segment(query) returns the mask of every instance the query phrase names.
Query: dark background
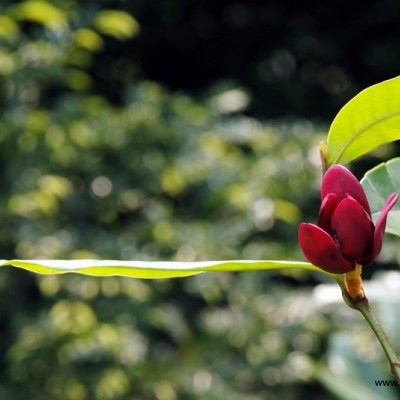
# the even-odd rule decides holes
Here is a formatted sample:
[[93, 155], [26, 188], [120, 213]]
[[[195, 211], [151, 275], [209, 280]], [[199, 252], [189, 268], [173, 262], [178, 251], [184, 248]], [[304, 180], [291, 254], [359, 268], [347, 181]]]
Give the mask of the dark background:
[[357, 1], [350, 3], [343, 1], [331, 1], [323, 3], [315, 1], [297, 2], [262, 1], [233, 2], [232, 1], [171, 1], [164, 3], [149, 1], [132, 4], [121, 2], [121, 8], [133, 13], [140, 21], [143, 33], [131, 42], [109, 47], [108, 52], [102, 53], [93, 69], [108, 89], [107, 94], [118, 100], [122, 88], [131, 78], [120, 73], [121, 66], [129, 67], [133, 62], [139, 69], [139, 77], [161, 82], [172, 90], [185, 90], [201, 95], [217, 82], [228, 81], [244, 86], [253, 94], [253, 100], [248, 113], [262, 118], [296, 116], [331, 119], [344, 103], [362, 88], [397, 75], [400, 56], [398, 45], [399, 29], [398, 18], [400, 7], [398, 1]]

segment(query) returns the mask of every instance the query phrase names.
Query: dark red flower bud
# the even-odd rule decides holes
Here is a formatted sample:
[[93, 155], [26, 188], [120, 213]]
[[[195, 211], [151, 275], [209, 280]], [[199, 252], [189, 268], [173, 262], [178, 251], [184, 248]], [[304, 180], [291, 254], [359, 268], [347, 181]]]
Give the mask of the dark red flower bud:
[[374, 261], [381, 251], [384, 231], [388, 214], [395, 204], [398, 198], [398, 193], [393, 193], [388, 197], [378, 218], [375, 226], [372, 221], [370, 207], [363, 188], [355, 176], [346, 167], [339, 165], [332, 165], [324, 175], [321, 188], [321, 207], [317, 225], [308, 223], [301, 223], [299, 227], [298, 236], [299, 243], [305, 257], [308, 261], [330, 273], [345, 273], [354, 270], [356, 263], [365, 266], [369, 265]]

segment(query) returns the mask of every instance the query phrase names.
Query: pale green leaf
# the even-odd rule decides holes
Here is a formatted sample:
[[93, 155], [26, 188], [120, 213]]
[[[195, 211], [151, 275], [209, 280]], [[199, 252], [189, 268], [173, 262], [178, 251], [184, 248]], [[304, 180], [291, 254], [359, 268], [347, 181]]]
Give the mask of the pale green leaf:
[[365, 89], [347, 103], [339, 112], [335, 118], [330, 128], [327, 140], [328, 160], [329, 165], [336, 163], [345, 164], [350, 162], [360, 156], [384, 144], [400, 139], [400, 77], [396, 77]]
[[103, 40], [99, 34], [90, 29], [86, 28], [80, 28], [74, 32], [74, 40], [77, 45], [91, 52], [95, 52], [100, 50], [103, 46]]
[[[392, 193], [400, 193], [400, 158], [396, 158], [384, 163], [380, 164], [366, 173], [361, 182], [366, 194], [371, 207], [372, 216], [374, 221], [377, 219], [387, 197]], [[400, 236], [400, 203], [399, 201], [388, 215], [386, 227], [386, 232]]]
[[135, 18], [129, 14], [123, 11], [115, 10], [103, 10], [98, 13], [95, 18], [94, 23], [97, 29], [102, 33], [116, 37], [118, 39], [123, 40], [128, 39], [136, 35], [139, 31], [139, 24]]
[[0, 37], [3, 38], [7, 38], [12, 39], [16, 37], [19, 31], [19, 28], [15, 21], [9, 17], [4, 15], [0, 15]]
[[190, 262], [156, 261], [131, 261], [109, 260], [92, 260], [83, 259], [79, 260], [0, 260], [0, 266], [12, 266], [40, 274], [52, 274], [75, 273], [100, 277], [113, 276], [120, 276], [150, 279], [183, 277], [205, 272], [251, 271], [262, 270], [303, 269], [316, 272], [321, 272], [330, 276], [336, 279], [336, 277], [307, 262], [295, 261], [257, 260], [202, 261]]
[[11, 13], [19, 20], [27, 20], [38, 23], [50, 28], [58, 28], [63, 25], [67, 22], [67, 17], [64, 11], [52, 4], [48, 2], [39, 0], [29, 0], [24, 2], [20, 2], [11, 9]]

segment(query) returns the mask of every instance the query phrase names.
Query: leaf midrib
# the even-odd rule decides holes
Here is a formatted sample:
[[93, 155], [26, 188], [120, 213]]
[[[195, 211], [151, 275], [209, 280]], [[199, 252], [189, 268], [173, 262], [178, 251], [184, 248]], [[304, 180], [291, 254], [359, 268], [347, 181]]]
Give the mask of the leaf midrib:
[[338, 153], [335, 159], [332, 163], [333, 164], [337, 163], [340, 158], [342, 155], [351, 144], [353, 142], [361, 135], [366, 131], [375, 125], [379, 124], [381, 122], [386, 119], [389, 119], [395, 116], [400, 115], [400, 110], [398, 110], [398, 111], [387, 114], [386, 114], [380, 118], [379, 118], [368, 124], [364, 127], [358, 130], [342, 147]]

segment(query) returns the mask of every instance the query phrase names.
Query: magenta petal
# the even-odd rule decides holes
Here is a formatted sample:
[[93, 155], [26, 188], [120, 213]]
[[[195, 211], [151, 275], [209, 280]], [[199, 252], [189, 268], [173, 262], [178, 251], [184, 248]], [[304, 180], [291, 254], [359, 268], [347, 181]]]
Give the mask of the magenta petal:
[[303, 223], [299, 225], [298, 235], [299, 243], [305, 257], [308, 261], [328, 272], [338, 274], [352, 271], [354, 268], [354, 264], [349, 262], [343, 258], [332, 237], [327, 233], [316, 225], [307, 223]]
[[346, 197], [347, 193], [352, 197], [371, 215], [369, 204], [363, 188], [357, 179], [348, 169], [341, 165], [335, 164], [327, 170], [322, 180], [321, 193], [321, 199], [324, 199], [328, 193], [335, 193], [337, 198], [338, 203]]
[[331, 219], [333, 212], [336, 206], [336, 196], [334, 193], [330, 193], [325, 196], [322, 202], [321, 206], [317, 225], [329, 234], [331, 235], [333, 232], [332, 230]]
[[332, 225], [337, 237], [343, 255], [347, 260], [351, 260], [355, 262], [359, 262], [369, 257], [372, 253], [373, 236], [374, 232], [372, 221], [367, 213], [361, 205], [354, 199], [348, 196], [337, 206], [332, 217]]
[[396, 193], [392, 193], [387, 199], [379, 216], [376, 222], [374, 235], [373, 246], [373, 255], [371, 259], [370, 259], [368, 263], [372, 263], [379, 254], [382, 248], [383, 237], [386, 225], [387, 217], [388, 213], [394, 206], [398, 199], [399, 195]]

